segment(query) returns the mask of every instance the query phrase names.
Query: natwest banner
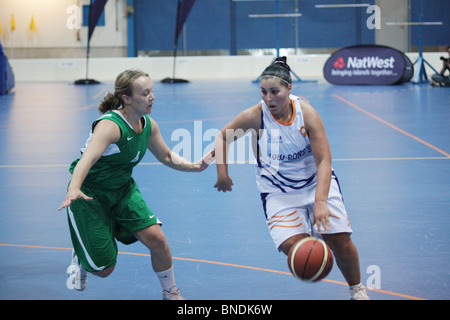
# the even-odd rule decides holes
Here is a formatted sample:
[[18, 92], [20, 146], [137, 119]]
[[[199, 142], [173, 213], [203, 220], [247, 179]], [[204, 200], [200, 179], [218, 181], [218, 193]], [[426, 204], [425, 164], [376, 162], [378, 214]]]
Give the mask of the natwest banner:
[[323, 70], [325, 79], [329, 82], [335, 84], [355, 85], [359, 84], [372, 85], [384, 85], [397, 84], [409, 81], [412, 77], [414, 73], [411, 61], [401, 52], [395, 49], [389, 47], [376, 45], [363, 45], [359, 46], [353, 46], [344, 48], [334, 52], [326, 62]]

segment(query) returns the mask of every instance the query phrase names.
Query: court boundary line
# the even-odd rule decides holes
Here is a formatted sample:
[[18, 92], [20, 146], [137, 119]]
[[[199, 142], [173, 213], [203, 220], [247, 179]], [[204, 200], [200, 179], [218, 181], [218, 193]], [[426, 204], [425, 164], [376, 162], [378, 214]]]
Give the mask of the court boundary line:
[[[219, 265], [240, 268], [273, 273], [292, 276], [292, 274], [288, 272], [264, 268], [235, 264], [222, 262], [199, 259], [187, 258], [176, 257], [172, 257], [173, 260], [176, 260], [192, 262], [196, 262]], [[4, 244], [0, 243], [0, 247], [13, 247], [41, 249], [61, 250], [70, 251], [73, 249], [71, 248], [58, 247], [44, 246], [28, 245], [12, 244]], [[409, 299], [414, 300], [427, 300], [427, 299], [384, 290], [372, 288], [367, 288], [367, 290], [376, 292], [395, 296]], [[151, 255], [142, 253], [125, 252], [119, 251], [118, 254], [127, 255], [138, 256], [151, 257]], [[319, 281], [322, 281], [342, 285], [348, 286], [348, 284], [344, 282], [328, 279], [323, 279]]]
[[415, 140], [436, 151], [440, 153], [449, 158], [450, 158], [450, 154], [435, 146], [417, 137], [398, 127], [383, 119], [368, 111], [367, 111], [353, 103], [340, 96], [336, 94], [333, 94], [333, 96], [357, 110], [388, 126], [393, 129]]
[[[331, 160], [334, 162], [357, 161], [391, 161], [414, 160], [450, 160], [450, 157], [391, 157], [393, 158], [386, 157], [381, 158], [336, 158]], [[65, 167], [69, 168], [70, 164], [19, 164], [15, 165], [14, 164], [10, 165], [0, 165], [0, 169], [3, 168], [40, 168]], [[142, 162], [138, 164], [138, 166], [159, 165], [164, 165], [160, 162]], [[248, 164], [252, 165], [256, 164], [256, 161], [237, 161], [229, 165], [238, 164]]]

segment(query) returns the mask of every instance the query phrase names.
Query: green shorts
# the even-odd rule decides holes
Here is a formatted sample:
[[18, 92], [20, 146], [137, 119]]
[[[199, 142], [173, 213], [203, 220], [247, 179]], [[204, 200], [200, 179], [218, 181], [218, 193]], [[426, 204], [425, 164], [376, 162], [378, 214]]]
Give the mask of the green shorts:
[[116, 264], [118, 250], [116, 240], [129, 245], [137, 240], [133, 233], [153, 225], [161, 223], [150, 209], [144, 200], [135, 182], [132, 178], [128, 185], [122, 189], [111, 191], [100, 190], [96, 188], [82, 186], [82, 191], [88, 196], [93, 197], [93, 201], [75, 200], [67, 211], [70, 231], [74, 249], [82, 265], [90, 272], [100, 271]]

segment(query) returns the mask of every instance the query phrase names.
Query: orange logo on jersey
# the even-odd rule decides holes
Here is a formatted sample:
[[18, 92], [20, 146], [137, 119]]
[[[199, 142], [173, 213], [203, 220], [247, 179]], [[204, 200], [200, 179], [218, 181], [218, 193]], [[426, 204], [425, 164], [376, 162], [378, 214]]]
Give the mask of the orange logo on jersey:
[[301, 134], [305, 137], [307, 136], [305, 135], [307, 135], [305, 126], [301, 126], [299, 130]]

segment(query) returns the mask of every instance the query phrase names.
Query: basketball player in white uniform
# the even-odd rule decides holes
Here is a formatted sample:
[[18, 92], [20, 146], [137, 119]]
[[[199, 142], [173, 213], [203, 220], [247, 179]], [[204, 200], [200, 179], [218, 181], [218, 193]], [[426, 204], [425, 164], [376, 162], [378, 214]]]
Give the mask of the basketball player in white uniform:
[[276, 59], [262, 74], [260, 80], [262, 99], [259, 103], [241, 112], [235, 119], [222, 129], [215, 142], [215, 151], [218, 178], [215, 187], [219, 191], [231, 191], [233, 183], [228, 174], [226, 159], [229, 143], [251, 131], [256, 159], [256, 173], [257, 187], [261, 197], [269, 231], [277, 248], [287, 255], [293, 244], [310, 235], [323, 238], [332, 250], [338, 266], [349, 285], [351, 299], [369, 299], [365, 289], [361, 282], [358, 252], [350, 237], [352, 231], [345, 208], [337, 179], [331, 167], [331, 153], [323, 125], [319, 115], [309, 103], [291, 94], [292, 84], [289, 67], [284, 56]]

